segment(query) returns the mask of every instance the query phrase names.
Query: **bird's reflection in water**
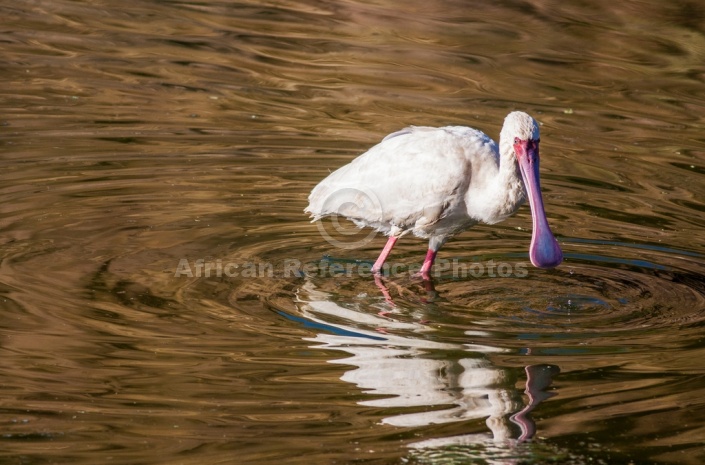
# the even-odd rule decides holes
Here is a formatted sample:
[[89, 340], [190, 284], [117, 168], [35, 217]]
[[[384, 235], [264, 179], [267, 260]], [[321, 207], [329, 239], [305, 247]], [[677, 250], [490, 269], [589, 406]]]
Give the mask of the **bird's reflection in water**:
[[[298, 305], [303, 317], [325, 331], [310, 339], [319, 348], [336, 349], [348, 352], [351, 356], [330, 362], [352, 366], [340, 379], [357, 386], [373, 398], [361, 401], [362, 405], [394, 409], [394, 413], [381, 420], [385, 424], [402, 427], [416, 427], [477, 419], [484, 419], [490, 431], [486, 433], [428, 440], [415, 445], [421, 447], [468, 441], [512, 444], [528, 440], [535, 435], [537, 429], [530, 413], [544, 400], [556, 394], [547, 390], [560, 369], [552, 365], [532, 365], [525, 367], [527, 381], [525, 386], [526, 402], [516, 385], [522, 369], [496, 367], [490, 361], [488, 355], [507, 351], [499, 348], [468, 343], [462, 344], [436, 341], [424, 334], [435, 330], [421, 323], [397, 321], [346, 302], [345, 307], [332, 300], [331, 294], [319, 290], [309, 281], [298, 291]], [[398, 413], [404, 406], [413, 409], [408, 413]], [[378, 327], [386, 328], [387, 332], [380, 334]]]
[[[392, 306], [396, 306], [389, 287], [392, 286], [400, 293], [408, 292], [403, 286], [399, 286], [396, 282], [385, 277], [378, 273], [373, 274], [374, 283], [380, 291], [386, 302]], [[436, 301], [440, 296], [436, 290], [435, 285], [432, 279], [417, 277], [414, 281], [419, 284], [424, 292], [424, 297], [421, 297], [421, 302], [426, 303]]]

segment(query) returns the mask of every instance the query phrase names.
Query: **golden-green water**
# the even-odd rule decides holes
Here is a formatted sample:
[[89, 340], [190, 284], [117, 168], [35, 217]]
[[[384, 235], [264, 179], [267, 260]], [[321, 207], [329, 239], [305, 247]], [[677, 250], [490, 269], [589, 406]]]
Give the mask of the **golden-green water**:
[[[705, 7], [696, 2], [471, 2], [309, 1], [226, 2], [33, 0], [0, 6], [0, 125], [0, 456], [3, 463], [215, 464], [418, 463], [701, 464], [705, 458], [705, 339], [705, 120]], [[391, 259], [398, 272], [378, 283], [363, 272], [385, 243], [379, 235], [360, 248], [336, 247], [333, 223], [311, 224], [303, 213], [308, 192], [318, 181], [390, 133], [409, 125], [470, 125], [497, 137], [504, 116], [515, 108], [531, 113], [541, 124], [542, 184], [549, 221], [563, 248], [566, 261], [549, 272], [527, 265], [531, 222], [528, 207], [500, 225], [475, 227], [449, 242], [441, 251], [434, 290], [408, 277], [425, 253], [426, 243], [410, 237], [399, 242]]]

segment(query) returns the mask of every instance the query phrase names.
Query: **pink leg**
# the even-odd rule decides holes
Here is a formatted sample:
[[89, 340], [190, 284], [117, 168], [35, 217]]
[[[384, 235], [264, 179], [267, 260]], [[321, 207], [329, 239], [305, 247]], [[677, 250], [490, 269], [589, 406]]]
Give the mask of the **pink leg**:
[[394, 236], [390, 236], [386, 244], [378, 258], [374, 264], [371, 271], [374, 273], [379, 273], [381, 270], [383, 265], [390, 253], [395, 244], [399, 237]]
[[419, 270], [419, 275], [425, 280], [430, 280], [430, 272], [438, 251], [434, 251], [430, 249], [427, 252], [426, 257], [420, 271]]

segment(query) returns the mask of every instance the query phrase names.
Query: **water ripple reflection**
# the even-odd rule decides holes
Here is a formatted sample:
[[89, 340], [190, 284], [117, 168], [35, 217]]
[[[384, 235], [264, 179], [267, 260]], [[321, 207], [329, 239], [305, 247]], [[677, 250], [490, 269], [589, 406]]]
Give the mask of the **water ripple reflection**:
[[[311, 463], [565, 463], [701, 464], [705, 419], [704, 340], [705, 212], [705, 91], [705, 11], [697, 1], [549, 2], [539, 0], [478, 2], [459, 1], [319, 0], [79, 2], [72, 0], [36, 0], [1, 4], [0, 237], [1, 460], [5, 463], [234, 463], [307, 465]], [[474, 228], [444, 246], [434, 288], [406, 276], [423, 254], [423, 242], [407, 237], [393, 252], [402, 273], [379, 281], [357, 273], [320, 271], [331, 264], [358, 267], [375, 258], [384, 241], [379, 236], [361, 249], [334, 249], [303, 214], [307, 194], [317, 181], [387, 135], [408, 125], [472, 125], [496, 137], [502, 118], [512, 109], [528, 111], [542, 124], [542, 185], [551, 226], [562, 242], [567, 261], [552, 272], [528, 267], [529, 217], [526, 208], [500, 225]], [[489, 276], [489, 261], [528, 271], [525, 275]], [[479, 276], [453, 272], [452, 265], [486, 267]], [[235, 273], [205, 274], [198, 264], [218, 264]], [[194, 273], [176, 273], [184, 259]]]
[[[432, 293], [407, 278], [386, 278], [384, 291], [339, 275], [333, 288], [328, 280], [310, 276], [297, 292], [298, 315], [319, 333], [309, 340], [319, 349], [337, 349], [351, 356], [331, 359], [332, 363], [350, 366], [341, 379], [356, 386], [372, 398], [358, 401], [360, 405], [382, 408], [384, 424], [412, 428], [458, 423], [477, 432], [413, 443], [412, 461], [457, 454], [479, 454], [491, 463], [501, 463], [505, 454], [522, 454], [518, 445], [538, 428], [529, 415], [525, 423], [521, 411], [552, 409], [552, 402], [575, 402], [584, 364], [618, 363], [605, 367], [601, 380], [606, 383], [614, 376], [623, 387], [612, 386], [614, 398], [625, 389], [634, 395], [624, 413], [655, 396], [667, 403], [669, 383], [660, 381], [671, 361], [674, 374], [687, 369], [679, 352], [694, 343], [700, 348], [700, 334], [705, 318], [705, 288], [702, 283], [703, 263], [701, 254], [669, 247], [578, 239], [564, 239], [584, 253], [567, 253], [565, 269], [549, 271], [532, 270], [525, 278], [461, 278], [441, 274]], [[537, 384], [543, 388], [532, 389], [532, 373], [551, 373]], [[660, 367], [656, 373], [649, 370], [655, 350], [660, 354]], [[592, 414], [583, 416], [578, 406], [570, 413], [583, 425]], [[590, 459], [574, 456], [563, 463], [587, 463]], [[628, 380], [620, 371], [641, 373]], [[674, 339], [670, 331], [677, 324], [680, 338]], [[519, 389], [525, 385], [526, 401]], [[568, 452], [551, 449], [559, 456]], [[540, 406], [538, 398], [551, 404]], [[549, 419], [542, 424], [552, 430]], [[604, 401], [595, 398], [596, 406]]]

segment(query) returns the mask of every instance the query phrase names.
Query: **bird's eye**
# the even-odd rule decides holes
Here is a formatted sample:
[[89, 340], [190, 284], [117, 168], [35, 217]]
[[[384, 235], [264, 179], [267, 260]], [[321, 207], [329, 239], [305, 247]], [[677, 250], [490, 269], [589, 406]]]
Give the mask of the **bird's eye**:
[[518, 144], [520, 143], [520, 139], [517, 137], [515, 137], [514, 142], [514, 144]]

